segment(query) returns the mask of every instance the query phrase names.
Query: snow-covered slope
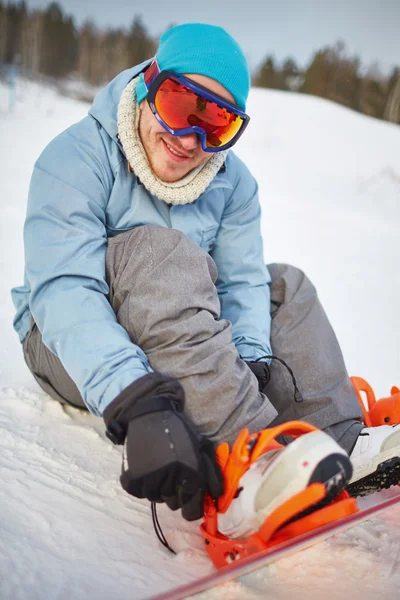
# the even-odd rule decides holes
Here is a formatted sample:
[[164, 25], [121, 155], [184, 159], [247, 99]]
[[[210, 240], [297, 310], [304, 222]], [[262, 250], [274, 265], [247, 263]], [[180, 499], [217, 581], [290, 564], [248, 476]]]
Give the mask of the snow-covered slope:
[[[19, 81], [15, 112], [7, 113], [7, 88], [0, 84], [0, 263], [1, 267], [0, 294], [0, 483], [0, 598], [17, 600], [50, 598], [82, 600], [87, 598], [128, 600], [144, 598], [212, 572], [195, 525], [187, 523], [163, 507], [158, 511], [166, 536], [179, 555], [173, 557], [161, 548], [152, 530], [149, 506], [128, 496], [119, 488], [120, 451], [105, 439], [101, 420], [71, 408], [64, 409], [40, 391], [24, 365], [20, 346], [11, 324], [13, 311], [8, 289], [22, 282], [23, 266], [22, 231], [29, 180], [35, 158], [52, 137], [86, 114], [88, 107], [32, 83]], [[315, 283], [343, 347], [349, 371], [368, 378], [380, 396], [388, 394], [391, 384], [399, 384], [400, 364], [398, 237], [400, 230], [400, 128], [362, 116], [328, 102], [305, 96], [253, 89], [248, 108], [253, 120], [238, 150], [260, 182], [266, 262], [288, 261], [304, 269]], [[382, 518], [229, 585], [207, 593], [206, 598], [296, 598], [344, 597], [349, 589], [356, 598], [361, 588], [364, 597], [396, 598], [400, 582], [398, 549], [400, 540], [399, 509]]]

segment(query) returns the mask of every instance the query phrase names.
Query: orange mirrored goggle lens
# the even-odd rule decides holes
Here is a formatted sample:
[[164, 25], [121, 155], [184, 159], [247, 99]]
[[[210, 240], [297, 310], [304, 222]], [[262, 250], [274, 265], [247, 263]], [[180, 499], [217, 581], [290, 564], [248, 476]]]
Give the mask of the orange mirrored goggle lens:
[[172, 79], [165, 79], [157, 90], [154, 101], [157, 112], [165, 123], [172, 129], [177, 130], [197, 126], [204, 130], [206, 134], [207, 147], [217, 148], [230, 142], [240, 130], [244, 121], [241, 117], [194, 92], [186, 87], [181, 83]]

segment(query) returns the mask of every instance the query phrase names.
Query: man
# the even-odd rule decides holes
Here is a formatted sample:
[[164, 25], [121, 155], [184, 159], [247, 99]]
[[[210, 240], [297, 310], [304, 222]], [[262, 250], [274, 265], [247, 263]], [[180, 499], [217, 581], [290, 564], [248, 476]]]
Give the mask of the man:
[[351, 453], [354, 472], [351, 482], [355, 494], [380, 488], [387, 481], [399, 481], [400, 426], [365, 429], [361, 421], [361, 410], [345, 368], [338, 343], [309, 280], [300, 271], [287, 265], [264, 265], [257, 184], [245, 166], [230, 150], [246, 129], [249, 119], [245, 112], [250, 80], [246, 60], [238, 44], [222, 28], [200, 24], [186, 24], [169, 29], [161, 38], [156, 58], [120, 74], [97, 96], [88, 116], [53, 140], [38, 159], [32, 176], [25, 229], [26, 265], [25, 286], [12, 290], [17, 312], [15, 320], [27, 364], [41, 387], [57, 400], [88, 409], [105, 420], [110, 440], [125, 444], [126, 459], [120, 482], [130, 494], [166, 503], [189, 520], [200, 518], [206, 490], [216, 499], [223, 493], [221, 472], [215, 458], [215, 446], [224, 440], [231, 444], [245, 426], [252, 432], [294, 419], [307, 421], [323, 430], [307, 434], [277, 452], [267, 453], [244, 478], [242, 492], [219, 522], [220, 529], [233, 537], [255, 530], [257, 517], [313, 481], [323, 481], [338, 493], [350, 479], [352, 467], [346, 453]]

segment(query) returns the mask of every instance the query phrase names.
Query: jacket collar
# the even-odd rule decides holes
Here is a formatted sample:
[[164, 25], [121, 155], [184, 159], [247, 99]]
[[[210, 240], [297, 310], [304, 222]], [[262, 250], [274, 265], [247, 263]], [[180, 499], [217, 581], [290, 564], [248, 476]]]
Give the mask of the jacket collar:
[[119, 102], [122, 94], [125, 88], [130, 81], [144, 71], [151, 62], [150, 59], [130, 69], [124, 71], [118, 75], [104, 88], [95, 96], [93, 103], [88, 113], [94, 118], [114, 141], [122, 148], [117, 137], [118, 133], [117, 115]]

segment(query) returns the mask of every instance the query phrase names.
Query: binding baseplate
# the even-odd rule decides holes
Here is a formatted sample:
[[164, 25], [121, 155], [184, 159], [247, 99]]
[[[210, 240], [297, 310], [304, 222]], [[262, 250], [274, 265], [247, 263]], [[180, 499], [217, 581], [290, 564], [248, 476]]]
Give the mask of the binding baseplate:
[[298, 421], [293, 421], [275, 427], [263, 430], [256, 434], [251, 434], [245, 429], [241, 431], [230, 452], [227, 442], [222, 444], [217, 448], [217, 459], [223, 472], [225, 493], [215, 503], [210, 497], [206, 497], [203, 521], [200, 528], [206, 550], [215, 566], [221, 568], [231, 563], [272, 547], [278, 544], [358, 511], [357, 502], [344, 491], [334, 500], [321, 508], [327, 498], [327, 492], [323, 483], [314, 483], [279, 506], [266, 518], [258, 531], [244, 539], [231, 539], [218, 532], [218, 514], [226, 511], [238, 489], [240, 478], [261, 455], [268, 451], [282, 447], [276, 440], [277, 436], [284, 435], [295, 438], [316, 430], [314, 426]]

